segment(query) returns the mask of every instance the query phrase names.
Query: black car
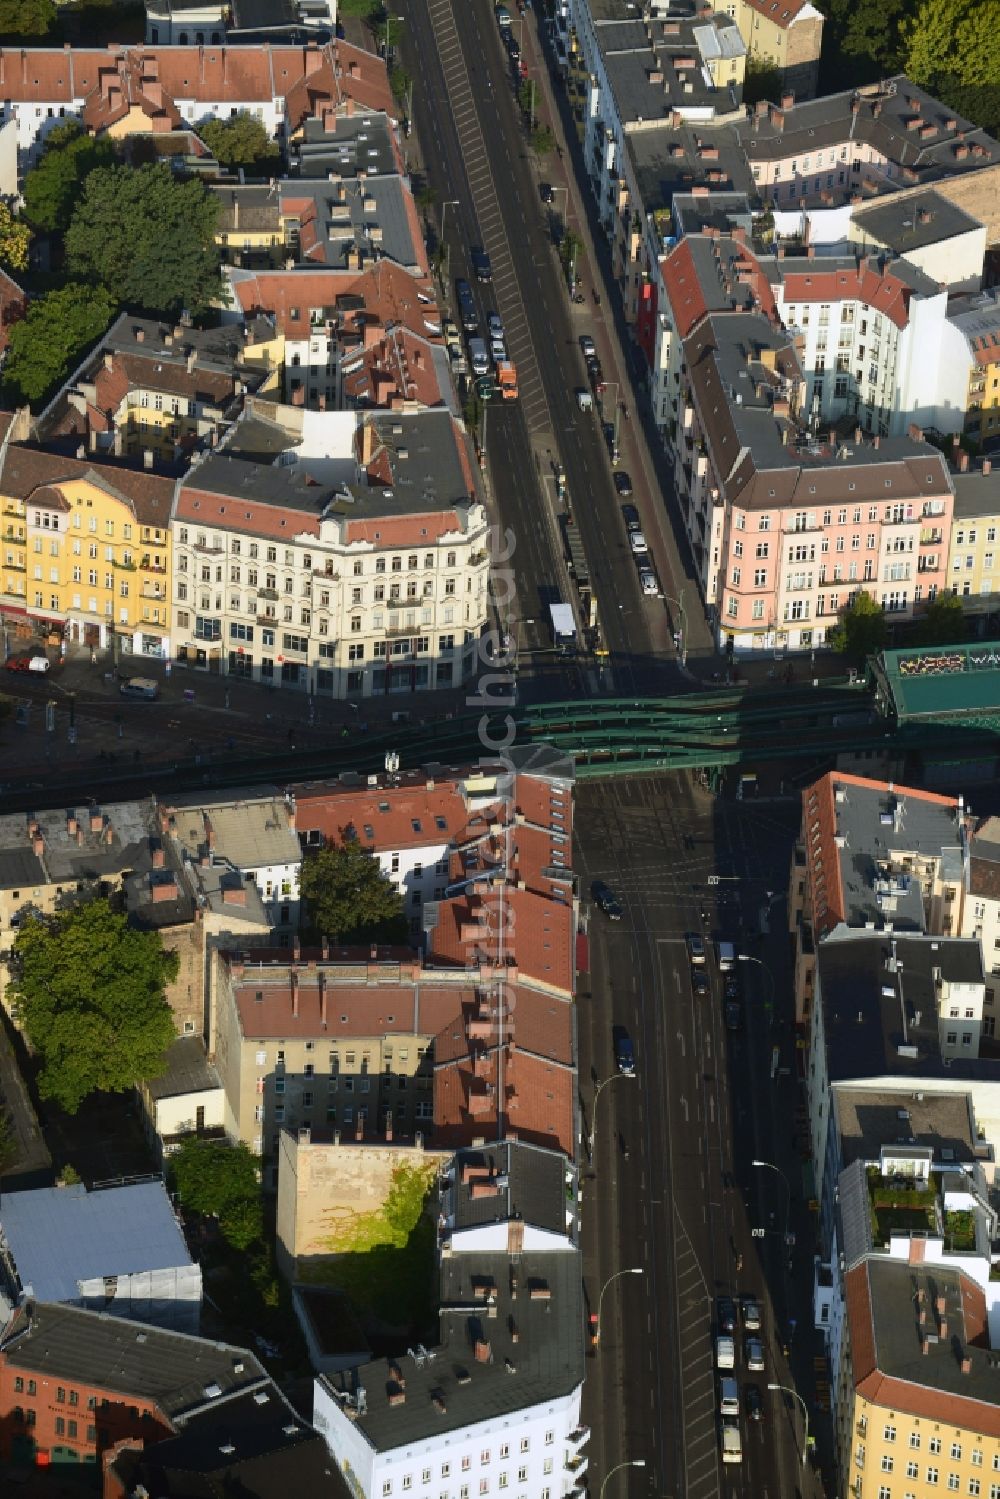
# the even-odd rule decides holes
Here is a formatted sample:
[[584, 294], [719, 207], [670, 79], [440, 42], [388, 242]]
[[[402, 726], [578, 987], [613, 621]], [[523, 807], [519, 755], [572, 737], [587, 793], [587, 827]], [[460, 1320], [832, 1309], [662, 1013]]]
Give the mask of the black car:
[[718, 1330], [720, 1334], [731, 1336], [735, 1334], [736, 1322], [736, 1309], [733, 1300], [727, 1296], [720, 1296], [717, 1300], [717, 1312]]
[[546, 182], [539, 183], [539, 192], [541, 201], [543, 205], [550, 206], [555, 202], [555, 195], [552, 185]]
[[508, 50], [510, 59], [513, 64], [518, 64], [521, 54], [518, 41], [512, 36], [508, 44]]
[[710, 992], [710, 987], [708, 977], [705, 970], [692, 970], [692, 988], [696, 997], [706, 997]]
[[739, 1031], [742, 1027], [742, 1010], [741, 1006], [738, 1002], [732, 1001], [725, 1004], [725, 1020], [727, 1029], [733, 1032]]
[[621, 919], [623, 914], [623, 908], [619, 899], [604, 881], [594, 881], [591, 890], [593, 901], [609, 919], [616, 921]]
[[724, 996], [727, 1001], [739, 1001], [741, 992], [739, 979], [736, 975], [730, 974], [725, 977], [724, 992]]
[[470, 258], [478, 281], [482, 283], [490, 283], [492, 279], [491, 265], [489, 256], [483, 247], [471, 247]]
[[633, 492], [631, 480], [629, 474], [624, 471], [619, 470], [614, 473], [614, 482], [617, 494], [622, 497], [629, 497]]
[[610, 455], [613, 463], [618, 456], [618, 446], [615, 428], [614, 424], [610, 422], [604, 422], [602, 425], [604, 437]]
[[464, 278], [460, 278], [455, 282], [456, 296], [460, 319], [463, 328], [466, 332], [474, 334], [478, 331], [478, 316], [474, 298], [469, 284]]
[[641, 524], [639, 515], [635, 506], [630, 504], [626, 504], [621, 507], [623, 519], [628, 531], [641, 530]]
[[749, 1420], [755, 1422], [760, 1422], [763, 1417], [763, 1405], [760, 1392], [757, 1386], [749, 1384], [744, 1388], [744, 1395], [747, 1415]]

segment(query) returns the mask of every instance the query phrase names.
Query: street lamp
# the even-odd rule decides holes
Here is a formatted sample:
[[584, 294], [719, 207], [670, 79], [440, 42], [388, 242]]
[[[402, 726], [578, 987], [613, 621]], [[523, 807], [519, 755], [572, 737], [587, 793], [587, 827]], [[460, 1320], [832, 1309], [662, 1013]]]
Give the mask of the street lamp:
[[611, 1275], [603, 1286], [599, 1297], [596, 1322], [594, 1330], [595, 1347], [600, 1341], [601, 1315], [604, 1296], [609, 1286], [619, 1278], [628, 1275], [644, 1275], [643, 1267], [634, 1266], [621, 1269]]
[[785, 1187], [785, 1207], [783, 1237], [783, 1242], [787, 1247], [788, 1241], [788, 1225], [791, 1195], [791, 1188], [786, 1174], [776, 1164], [760, 1159], [752, 1159], [751, 1166], [758, 1169], [769, 1169], [779, 1175]]
[[675, 599], [671, 596], [664, 594], [665, 601], [676, 605], [680, 615], [681, 625], [681, 640], [679, 653], [681, 666], [686, 666], [688, 641], [686, 614], [683, 601], [684, 591], [682, 588], [679, 598]]
[[647, 1465], [644, 1459], [634, 1459], [621, 1462], [607, 1474], [602, 1484], [599, 1499], [603, 1498], [608, 1481], [619, 1471], [626, 1468], [643, 1468]]
[[771, 1391], [778, 1391], [791, 1396], [798, 1401], [802, 1409], [804, 1420], [804, 1440], [801, 1458], [801, 1465], [805, 1467], [809, 1441], [809, 1416], [808, 1409], [802, 1397], [795, 1389], [773, 1382], [769, 1382], [767, 1388]]
[[750, 954], [739, 953], [739, 961], [745, 963], [753, 963], [761, 969], [768, 980], [769, 992], [768, 1010], [772, 1013], [775, 1001], [775, 985], [773, 975], [768, 965], [762, 960]]
[[588, 1155], [592, 1161], [596, 1128], [597, 1106], [600, 1095], [604, 1088], [616, 1081], [627, 1079], [635, 1081], [635, 1074], [618, 1072], [611, 1075], [598, 1084], [595, 1092], [594, 1103], [588, 1140]]

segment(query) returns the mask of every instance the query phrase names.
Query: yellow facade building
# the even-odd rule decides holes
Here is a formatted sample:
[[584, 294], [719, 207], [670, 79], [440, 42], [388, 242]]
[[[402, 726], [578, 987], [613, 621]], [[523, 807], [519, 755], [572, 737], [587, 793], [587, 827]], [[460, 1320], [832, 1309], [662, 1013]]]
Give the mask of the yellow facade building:
[[0, 511], [3, 535], [1, 608], [6, 625], [27, 621], [37, 629], [52, 628], [63, 632], [66, 639], [127, 654], [161, 657], [169, 655], [170, 603], [170, 516], [175, 481], [158, 475], [8, 444], [0, 465]]
[[952, 475], [955, 494], [949, 549], [947, 581], [949, 586], [961, 599], [965, 613], [985, 616], [997, 611], [1000, 590], [1000, 470], [994, 472], [990, 458], [970, 462], [966, 454], [959, 453], [959, 470]]
[[1000, 1489], [1000, 1406], [996, 1402], [996, 1370], [989, 1350], [987, 1309], [982, 1287], [961, 1270], [922, 1262], [922, 1241], [912, 1241], [909, 1261], [871, 1256], [847, 1273], [846, 1312], [836, 1400], [836, 1431], [843, 1492], [852, 1499], [939, 1499], [946, 1494], [995, 1499]]

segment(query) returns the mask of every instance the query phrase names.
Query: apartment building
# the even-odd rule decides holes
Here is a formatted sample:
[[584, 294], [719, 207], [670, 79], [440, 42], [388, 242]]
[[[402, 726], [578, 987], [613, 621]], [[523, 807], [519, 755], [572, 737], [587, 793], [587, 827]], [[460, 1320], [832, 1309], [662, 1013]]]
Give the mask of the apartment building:
[[569, 8], [569, 26], [579, 53], [586, 90], [584, 109], [584, 159], [602, 223], [611, 235], [621, 214], [632, 215], [624, 194], [623, 164], [629, 136], [670, 123], [707, 122], [739, 116], [747, 48], [732, 17], [714, 11], [691, 16], [649, 14], [641, 20], [624, 0], [573, 0]]
[[997, 1008], [1000, 997], [1000, 819], [991, 816], [984, 819], [974, 828], [969, 839], [962, 923], [962, 934], [979, 940], [982, 948], [986, 982], [985, 1012], [983, 1019], [983, 1035], [988, 1041], [996, 1037]]
[[809, 99], [816, 93], [824, 20], [822, 13], [807, 0], [784, 0], [776, 5], [768, 0], [725, 0], [722, 9], [735, 20], [746, 47], [747, 55], [763, 64], [777, 67], [784, 87], [800, 99]]
[[318, 1376], [314, 1389], [314, 1419], [341, 1471], [367, 1499], [386, 1499], [415, 1489], [445, 1494], [507, 1490], [518, 1499], [558, 1499], [585, 1494], [589, 1429], [581, 1424], [580, 1401], [584, 1373], [582, 1281], [573, 1221], [567, 1224], [566, 1196], [573, 1174], [561, 1157], [504, 1143], [458, 1153], [450, 1164], [443, 1187], [438, 1261], [439, 1343], [429, 1350], [421, 1346], [394, 1360], [369, 1361], [341, 1373]]
[[122, 1441], [130, 1438], [137, 1448], [170, 1436], [179, 1423], [246, 1389], [270, 1393], [274, 1387], [254, 1355], [244, 1349], [82, 1309], [32, 1299], [16, 1310], [0, 1335], [0, 1454], [12, 1473], [19, 1468], [63, 1463], [99, 1463]]
[[978, 618], [981, 630], [996, 609], [1000, 583], [997, 573], [997, 538], [1000, 525], [1000, 476], [993, 473], [993, 460], [987, 457], [971, 464], [967, 452], [956, 448], [952, 453], [956, 464], [951, 475], [955, 498], [948, 561], [948, 585], [962, 600], [964, 613]]
[[810, 1022], [817, 946], [842, 928], [888, 930], [950, 936], [971, 934], [962, 919], [968, 836], [962, 800], [841, 772], [830, 772], [805, 789], [802, 795], [802, 823], [798, 845], [793, 855], [789, 889], [789, 925], [796, 938], [795, 979], [795, 1015], [798, 1024]]
[[263, 9], [253, 0], [146, 0], [146, 45], [194, 46], [215, 45], [228, 41], [233, 44], [307, 40], [310, 32], [331, 33], [336, 19], [336, 0], [309, 0], [308, 5], [296, 4], [291, 0], [273, 0]]
[[949, 351], [954, 362], [956, 384], [964, 378], [967, 383], [959, 395], [965, 414], [964, 432], [973, 442], [984, 444], [1000, 435], [1000, 298], [994, 288], [977, 296], [954, 300], [949, 319], [952, 332], [952, 347]]
[[289, 262], [354, 270], [385, 257], [418, 277], [431, 274], [426, 249], [409, 181], [390, 163], [387, 173], [377, 173], [373, 160], [362, 175], [320, 182], [298, 179], [267, 185], [210, 185], [221, 207], [215, 238], [224, 260], [240, 267], [280, 268]]
[[382, 110], [355, 110], [332, 115], [328, 112], [324, 119], [306, 119], [290, 148], [289, 163], [291, 174], [299, 180], [320, 179], [330, 180], [331, 171], [345, 181], [356, 180], [371, 172], [376, 175], [405, 174], [405, 161], [397, 120]]
[[363, 253], [358, 269], [252, 271], [230, 268], [225, 271], [229, 287], [227, 316], [245, 320], [268, 318], [272, 332], [257, 334], [246, 355], [250, 360], [264, 359], [287, 403], [313, 410], [382, 406], [392, 409], [438, 405], [453, 389], [434, 288], [429, 277], [415, 277], [388, 259], [374, 261]]
[[[834, 1193], [835, 1132], [829, 1127], [834, 1095], [842, 1086], [880, 1089], [891, 1095], [963, 1090], [969, 1092], [979, 1125], [988, 1141], [1000, 1140], [1000, 1074], [995, 1063], [979, 1056], [986, 989], [980, 943], [967, 938], [840, 928], [818, 946], [815, 993], [808, 1038], [809, 1066], [806, 1089], [816, 1198]], [[825, 1221], [830, 1221], [829, 1204], [820, 1207]]]
[[786, 96], [779, 105], [759, 104], [739, 130], [760, 198], [773, 209], [775, 234], [780, 238], [807, 239], [815, 245], [842, 243], [846, 233], [847, 207], [900, 193], [913, 198], [929, 186], [987, 227], [987, 243], [995, 243], [1000, 226], [996, 202], [1000, 144], [901, 75], [872, 86], [798, 103]]
[[171, 325], [122, 314], [48, 405], [30, 424], [34, 440], [64, 447], [78, 437], [83, 457], [142, 459], [149, 470], [177, 472], [196, 450], [213, 445], [241, 410], [243, 394], [261, 384], [262, 371], [243, 362], [244, 333], [234, 327], [199, 330], [187, 320]]
[[448, 411], [381, 413], [295, 413], [253, 405], [221, 450], [194, 466], [179, 491], [173, 519], [176, 655], [191, 666], [342, 698], [458, 686], [479, 669], [478, 641], [487, 624], [489, 562], [485, 515], [462, 432]]
[[984, 1291], [961, 1269], [869, 1256], [846, 1275], [846, 1312], [840, 1377], [835, 1395], [839, 1467], [850, 1499], [880, 1499], [903, 1492], [930, 1499], [943, 1491], [984, 1496], [996, 1486], [994, 1475], [1000, 1472], [1000, 1427], [995, 1400], [996, 1356], [990, 1351]]
[[65, 458], [59, 454], [21, 446], [8, 440], [0, 450], [0, 504], [3, 514], [3, 581], [0, 610], [13, 623], [19, 618], [61, 630], [71, 640], [125, 654], [163, 658], [170, 655], [170, 517], [175, 482], [162, 476], [102, 464], [95, 458]]

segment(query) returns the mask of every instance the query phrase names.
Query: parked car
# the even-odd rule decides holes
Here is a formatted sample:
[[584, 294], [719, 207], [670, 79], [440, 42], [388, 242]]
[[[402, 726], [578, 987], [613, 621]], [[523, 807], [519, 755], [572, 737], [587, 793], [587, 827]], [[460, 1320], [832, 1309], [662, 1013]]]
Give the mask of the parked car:
[[698, 933], [692, 933], [687, 936], [687, 944], [689, 959], [692, 966], [704, 967], [706, 963], [706, 953], [704, 939]]
[[503, 340], [504, 336], [504, 325], [499, 313], [495, 311], [490, 311], [487, 317], [487, 324], [490, 337]]
[[726, 1000], [739, 1000], [741, 993], [739, 978], [734, 974], [726, 974], [724, 984], [724, 996]]
[[552, 185], [546, 182], [539, 183], [539, 191], [541, 202], [547, 206], [551, 206], [555, 200], [555, 195]]
[[513, 64], [517, 64], [520, 60], [521, 55], [519, 43], [512, 35], [508, 47], [510, 59]]
[[763, 1372], [765, 1367], [763, 1345], [760, 1339], [756, 1337], [748, 1337], [745, 1341], [745, 1352], [747, 1367], [752, 1372]]
[[656, 574], [648, 567], [640, 567], [639, 574], [640, 588], [645, 597], [657, 597], [659, 590]]
[[505, 345], [503, 338], [493, 336], [490, 340], [490, 350], [492, 358], [496, 361], [505, 361], [507, 357]]
[[742, 1007], [737, 1001], [731, 1001], [725, 1004], [725, 1020], [727, 1028], [730, 1032], [738, 1032], [742, 1026]]
[[728, 1296], [720, 1296], [717, 1300], [717, 1315], [718, 1329], [720, 1333], [730, 1335], [734, 1334], [736, 1326], [736, 1308], [732, 1299]]
[[612, 463], [617, 462], [619, 457], [619, 450], [615, 425], [611, 422], [604, 422], [602, 425], [604, 438], [611, 458]]
[[632, 483], [629, 474], [624, 471], [619, 470], [614, 473], [614, 482], [617, 494], [621, 497], [626, 498], [633, 493]]
[[718, 1336], [716, 1340], [715, 1348], [716, 1366], [719, 1370], [731, 1370], [735, 1368], [735, 1344], [732, 1336]]
[[623, 519], [628, 531], [636, 531], [641, 529], [641, 524], [638, 512], [635, 506], [630, 504], [626, 504], [621, 507]]
[[634, 531], [629, 533], [629, 544], [634, 555], [645, 555], [648, 551], [648, 546], [643, 531]]
[[595, 342], [592, 336], [588, 334], [580, 335], [580, 346], [586, 361], [596, 360], [597, 354]]
[[482, 283], [490, 283], [492, 279], [491, 262], [488, 254], [482, 247], [476, 246], [471, 248], [470, 255], [471, 262], [478, 281]]
[[701, 969], [696, 969], [692, 971], [692, 987], [694, 995], [700, 998], [708, 996], [710, 992], [710, 983], [706, 972]]
[[10, 656], [5, 663], [7, 671], [14, 672], [43, 673], [50, 671], [50, 662], [44, 654]]
[[621, 920], [623, 913], [623, 909], [620, 901], [608, 885], [602, 881], [594, 881], [591, 888], [592, 898], [601, 911], [611, 920]]
[[763, 1415], [763, 1405], [759, 1388], [754, 1385], [746, 1385], [744, 1391], [744, 1395], [747, 1417], [751, 1422], [761, 1422]]

